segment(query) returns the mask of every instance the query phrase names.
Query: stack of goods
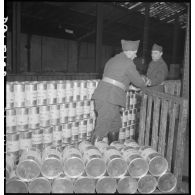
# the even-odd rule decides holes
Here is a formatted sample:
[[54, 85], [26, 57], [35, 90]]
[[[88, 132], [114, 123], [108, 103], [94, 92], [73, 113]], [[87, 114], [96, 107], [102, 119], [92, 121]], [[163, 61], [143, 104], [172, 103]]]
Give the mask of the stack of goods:
[[6, 192], [11, 192], [50, 193], [115, 193], [134, 193], [138, 192], [143, 193], [151, 193], [159, 191], [165, 193], [173, 191], [177, 185], [177, 181], [174, 175], [168, 171], [168, 165], [167, 160], [151, 147], [147, 146], [140, 146], [133, 140], [128, 139], [123, 144], [118, 141], [113, 142], [109, 145], [103, 141], [96, 142], [93, 146], [89, 141], [83, 141], [76, 145], [66, 145], [64, 149], [60, 150], [59, 148], [51, 146], [46, 147], [41, 153], [37, 148], [32, 148], [22, 152], [18, 164], [14, 166], [13, 154], [7, 154], [6, 167], [7, 178], [6, 187]]

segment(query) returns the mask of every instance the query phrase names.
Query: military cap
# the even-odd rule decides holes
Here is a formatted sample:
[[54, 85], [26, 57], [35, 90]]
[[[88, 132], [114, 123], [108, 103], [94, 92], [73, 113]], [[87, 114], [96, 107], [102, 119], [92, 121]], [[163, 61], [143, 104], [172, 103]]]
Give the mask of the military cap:
[[163, 48], [162, 46], [155, 44], [154, 44], [152, 48], [152, 51], [157, 51], [162, 52]]
[[123, 51], [137, 51], [138, 49], [140, 40], [134, 41], [121, 40], [121, 43]]

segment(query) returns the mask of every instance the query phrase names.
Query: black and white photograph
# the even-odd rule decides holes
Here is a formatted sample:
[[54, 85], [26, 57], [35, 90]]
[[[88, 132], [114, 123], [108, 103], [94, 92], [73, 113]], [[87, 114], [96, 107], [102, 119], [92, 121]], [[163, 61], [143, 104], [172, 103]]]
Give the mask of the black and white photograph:
[[[4, 84], [1, 90], [4, 95], [4, 104], [2, 108], [4, 127], [2, 131], [2, 151], [4, 155], [4, 169], [4, 176], [2, 182], [4, 182], [4, 193], [59, 193], [64, 194], [69, 193], [150, 194], [191, 194], [191, 54], [191, 1], [105, 1], [18, 1], [4, 0], [4, 11], [4, 42], [1, 52], [4, 56], [1, 74]], [[3, 105], [3, 94], [1, 100]]]

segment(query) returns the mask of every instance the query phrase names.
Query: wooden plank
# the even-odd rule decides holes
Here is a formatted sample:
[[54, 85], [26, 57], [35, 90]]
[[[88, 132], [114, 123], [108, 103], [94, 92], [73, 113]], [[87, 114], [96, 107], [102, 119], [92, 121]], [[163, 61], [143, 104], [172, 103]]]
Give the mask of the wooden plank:
[[159, 137], [158, 148], [158, 152], [162, 154], [164, 157], [165, 147], [166, 143], [165, 142], [166, 129], [167, 125], [167, 121], [168, 107], [168, 101], [164, 100], [166, 101], [162, 101], [160, 121]]
[[144, 141], [145, 127], [146, 111], [147, 95], [144, 94], [142, 97], [141, 107], [140, 111], [140, 115], [139, 130], [139, 136], [138, 141], [139, 145], [144, 145]]
[[152, 96], [148, 96], [147, 110], [146, 125], [145, 141], [145, 145], [149, 145], [150, 130], [151, 126], [151, 119], [152, 107], [152, 103], [153, 101]]
[[12, 47], [11, 49], [12, 42], [11, 44], [12, 41], [11, 36], [13, 35], [9, 32], [7, 32], [7, 37], [6, 42], [7, 40], [6, 44], [7, 48], [7, 55], [6, 64], [6, 68], [7, 74], [13, 71], [12, 68], [12, 64], [11, 66], [12, 60]]
[[154, 105], [153, 118], [152, 133], [152, 139], [151, 144], [154, 149], [157, 150], [158, 138], [158, 131], [159, 121], [160, 105], [160, 99], [157, 97], [155, 97], [154, 100]]
[[27, 54], [28, 50], [26, 49], [27, 41], [27, 34], [23, 34], [23, 32], [20, 36], [20, 61], [19, 72], [27, 72], [28, 63], [28, 59]]

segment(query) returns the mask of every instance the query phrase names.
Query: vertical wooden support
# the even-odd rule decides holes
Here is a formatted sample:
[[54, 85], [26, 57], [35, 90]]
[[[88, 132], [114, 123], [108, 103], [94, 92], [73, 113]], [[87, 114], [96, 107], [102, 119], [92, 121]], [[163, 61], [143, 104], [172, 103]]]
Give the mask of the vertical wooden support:
[[27, 53], [27, 64], [28, 62], [27, 67], [27, 72], [31, 72], [31, 40], [32, 36], [33, 35], [29, 34], [27, 36], [27, 47], [26, 45]]
[[96, 69], [95, 67], [96, 72], [100, 73], [101, 69], [102, 57], [102, 41], [103, 25], [103, 8], [102, 3], [98, 2], [97, 5], [97, 21], [96, 38], [96, 59], [95, 63]]
[[174, 63], [172, 64], [177, 63], [176, 60], [177, 53], [178, 41], [179, 28], [178, 15], [175, 19], [174, 29], [173, 42], [172, 58], [172, 63]]
[[20, 70], [20, 41], [21, 23], [21, 7], [20, 2], [13, 2], [13, 16], [12, 20], [13, 20], [12, 39], [12, 70], [14, 73], [18, 73]]

